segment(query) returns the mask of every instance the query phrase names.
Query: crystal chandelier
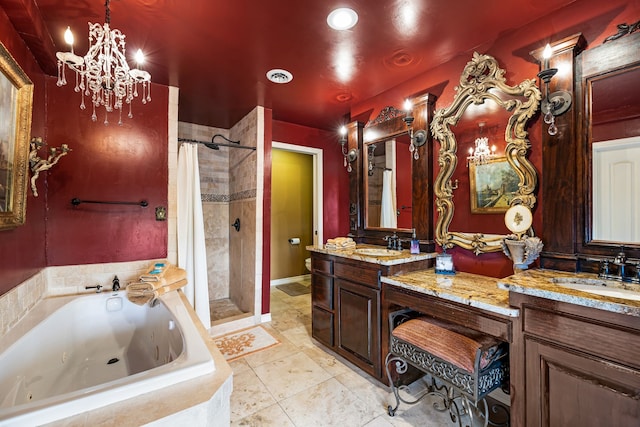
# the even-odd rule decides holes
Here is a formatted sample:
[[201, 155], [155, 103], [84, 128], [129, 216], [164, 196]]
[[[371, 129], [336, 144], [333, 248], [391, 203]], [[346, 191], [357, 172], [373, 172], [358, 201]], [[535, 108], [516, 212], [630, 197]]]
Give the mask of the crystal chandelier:
[[[488, 137], [480, 137], [476, 138], [475, 143], [475, 148], [469, 148], [469, 155], [467, 158], [467, 167], [471, 161], [475, 165], [482, 165], [487, 163], [491, 159], [495, 156], [496, 148], [494, 144], [490, 149], [489, 146]], [[479, 125], [481, 132], [485, 124], [481, 122]]]
[[[73, 35], [68, 26], [64, 36], [71, 49], [69, 52], [57, 52], [58, 64], [58, 86], [66, 85], [65, 67], [75, 71], [75, 91], [81, 93], [81, 110], [86, 109], [85, 96], [91, 96], [91, 102], [93, 110], [92, 120], [97, 122], [96, 108], [103, 106], [105, 110], [104, 124], [109, 125], [107, 115], [114, 110], [119, 110], [119, 119], [118, 124], [122, 125], [122, 110], [125, 104], [129, 105], [128, 117], [132, 119], [131, 101], [138, 96], [138, 84], [141, 84], [142, 94], [141, 98], [143, 105], [151, 101], [150, 90], [151, 75], [147, 72], [138, 68], [130, 69], [125, 56], [125, 35], [116, 29], [110, 29], [110, 0], [105, 0], [105, 23], [101, 25], [96, 23], [89, 23], [89, 49], [84, 57], [77, 56], [73, 50]], [[139, 68], [144, 60], [142, 51], [138, 49], [135, 58]]]

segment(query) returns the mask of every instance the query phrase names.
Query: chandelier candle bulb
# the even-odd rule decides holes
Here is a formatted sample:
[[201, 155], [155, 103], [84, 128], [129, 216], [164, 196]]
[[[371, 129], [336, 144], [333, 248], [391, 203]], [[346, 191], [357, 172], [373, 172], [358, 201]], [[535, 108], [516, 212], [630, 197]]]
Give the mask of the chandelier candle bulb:
[[68, 26], [64, 34], [64, 39], [66, 43], [70, 45], [71, 51], [73, 54], [73, 48], [74, 38], [69, 26]]

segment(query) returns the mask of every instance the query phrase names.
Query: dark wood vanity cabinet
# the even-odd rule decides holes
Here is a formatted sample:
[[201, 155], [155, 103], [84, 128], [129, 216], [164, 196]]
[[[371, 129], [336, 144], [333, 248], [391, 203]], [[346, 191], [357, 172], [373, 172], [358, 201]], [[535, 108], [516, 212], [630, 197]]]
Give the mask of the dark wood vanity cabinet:
[[380, 319], [379, 315], [380, 297], [380, 279], [381, 270], [379, 265], [316, 253], [312, 253], [312, 334], [314, 338], [373, 376], [379, 378], [381, 374], [380, 369]]
[[312, 251], [312, 336], [317, 340], [377, 379], [383, 381], [381, 345], [381, 284], [380, 277], [418, 269], [430, 268], [433, 260], [425, 260], [389, 266], [319, 253]]
[[[510, 293], [510, 304], [521, 309], [521, 324], [512, 347], [512, 385], [515, 389], [515, 395], [524, 400], [524, 414], [520, 414], [515, 425], [532, 426], [614, 426], [619, 427], [640, 425], [640, 319], [633, 316], [518, 294]], [[515, 363], [520, 372], [514, 372], [513, 356], [520, 358], [521, 363]]]

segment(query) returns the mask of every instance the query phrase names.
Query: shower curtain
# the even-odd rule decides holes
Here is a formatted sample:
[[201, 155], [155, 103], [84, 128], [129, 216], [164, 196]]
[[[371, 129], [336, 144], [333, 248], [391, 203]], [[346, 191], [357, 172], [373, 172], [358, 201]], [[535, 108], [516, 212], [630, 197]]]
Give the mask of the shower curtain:
[[177, 218], [178, 260], [178, 266], [186, 270], [188, 283], [184, 290], [189, 301], [192, 305], [205, 328], [209, 329], [211, 325], [210, 314], [205, 240], [203, 216], [201, 198], [197, 145], [182, 143], [179, 149], [178, 156]]
[[383, 179], [381, 205], [380, 228], [397, 228], [397, 222], [396, 203], [395, 190], [393, 187], [393, 172], [390, 170], [384, 170], [383, 175]]

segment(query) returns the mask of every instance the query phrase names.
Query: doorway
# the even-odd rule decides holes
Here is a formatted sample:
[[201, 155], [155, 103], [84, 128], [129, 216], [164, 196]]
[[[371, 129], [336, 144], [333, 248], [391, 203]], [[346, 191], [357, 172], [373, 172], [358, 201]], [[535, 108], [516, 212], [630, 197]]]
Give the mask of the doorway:
[[[283, 143], [274, 141], [272, 147], [272, 204], [271, 227], [271, 287], [308, 278], [309, 271], [305, 268], [305, 260], [310, 256], [305, 247], [323, 242], [323, 174], [323, 153], [322, 149]], [[311, 202], [308, 209], [301, 205]], [[280, 166], [276, 165], [279, 159], [283, 160]], [[307, 173], [303, 170], [308, 167], [311, 170]], [[287, 204], [278, 208], [278, 203]], [[283, 172], [279, 178], [278, 172]], [[301, 180], [312, 182], [297, 182]]]

